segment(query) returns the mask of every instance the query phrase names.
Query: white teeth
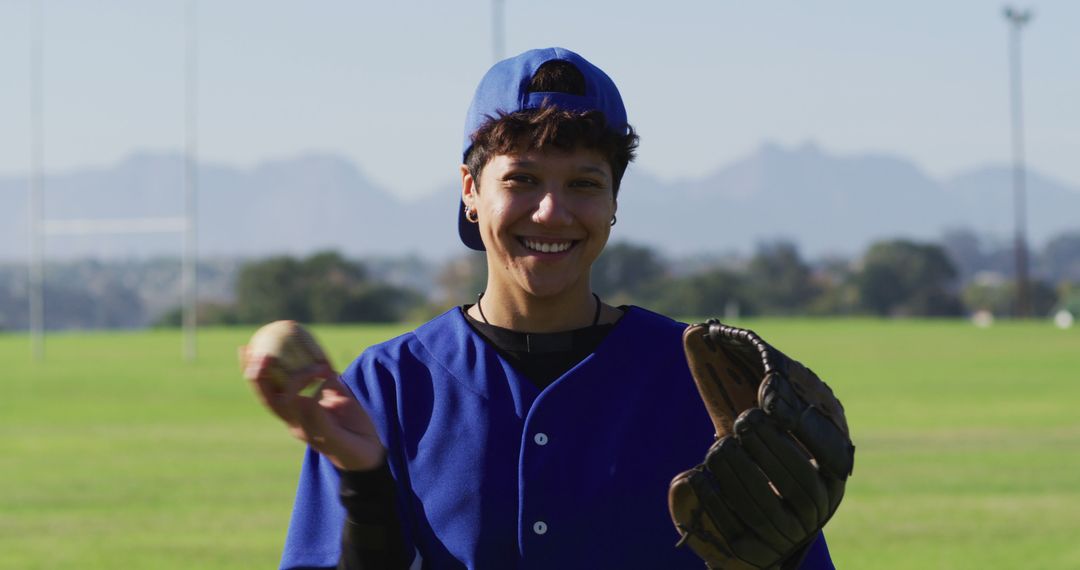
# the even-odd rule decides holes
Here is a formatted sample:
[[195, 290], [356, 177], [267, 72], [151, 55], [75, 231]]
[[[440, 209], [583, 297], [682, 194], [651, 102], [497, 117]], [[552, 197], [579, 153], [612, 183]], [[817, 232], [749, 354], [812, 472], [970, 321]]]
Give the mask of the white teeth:
[[565, 251], [571, 247], [572, 242], [553, 243], [545, 242], [538, 242], [531, 240], [523, 240], [524, 245], [529, 249], [545, 253], [556, 253]]

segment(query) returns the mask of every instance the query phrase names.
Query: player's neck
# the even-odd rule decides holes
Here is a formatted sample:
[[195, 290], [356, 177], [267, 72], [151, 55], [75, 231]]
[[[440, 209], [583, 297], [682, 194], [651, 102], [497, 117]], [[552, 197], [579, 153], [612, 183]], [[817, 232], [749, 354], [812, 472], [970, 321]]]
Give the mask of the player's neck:
[[587, 327], [595, 323], [598, 302], [588, 287], [588, 283], [583, 287], [576, 287], [560, 294], [546, 297], [537, 297], [523, 291], [511, 292], [495, 286], [489, 282], [489, 287], [484, 293], [479, 303], [470, 310], [470, 316], [495, 326], [522, 332], [539, 333], [564, 331]]

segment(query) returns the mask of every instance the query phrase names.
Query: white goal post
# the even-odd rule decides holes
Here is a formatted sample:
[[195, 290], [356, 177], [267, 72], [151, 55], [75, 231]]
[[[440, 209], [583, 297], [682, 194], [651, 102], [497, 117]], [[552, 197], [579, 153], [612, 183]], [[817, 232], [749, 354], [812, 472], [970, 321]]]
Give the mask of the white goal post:
[[183, 358], [192, 362], [196, 356], [196, 315], [197, 293], [196, 250], [197, 241], [196, 226], [197, 171], [196, 166], [197, 90], [197, 59], [196, 0], [187, 0], [185, 46], [185, 158], [184, 181], [185, 202], [183, 215], [172, 217], [154, 217], [111, 219], [46, 219], [44, 215], [43, 133], [42, 125], [43, 107], [42, 66], [43, 10], [42, 1], [38, 0], [31, 9], [30, 86], [31, 90], [31, 169], [29, 195], [29, 261], [28, 284], [30, 334], [33, 358], [39, 361], [44, 358], [45, 313], [44, 290], [44, 249], [46, 236], [79, 236], [103, 234], [181, 233], [184, 239], [181, 275], [183, 318]]

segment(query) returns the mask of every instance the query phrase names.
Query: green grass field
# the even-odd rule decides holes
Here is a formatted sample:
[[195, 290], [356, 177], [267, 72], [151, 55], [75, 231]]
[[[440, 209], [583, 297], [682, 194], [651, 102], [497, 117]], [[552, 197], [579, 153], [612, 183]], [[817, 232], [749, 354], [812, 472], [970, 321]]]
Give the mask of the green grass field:
[[[199, 569], [275, 568], [289, 518], [302, 448], [257, 402], [240, 377], [235, 352], [253, 328], [203, 330], [199, 335], [199, 362], [183, 364], [178, 331], [50, 334], [45, 363], [32, 363], [27, 336], [0, 334], [0, 525], [0, 569]], [[835, 560], [840, 568], [1080, 568], [1080, 329], [1061, 331], [1045, 323], [999, 323], [988, 330], [946, 321], [801, 320], [744, 321], [788, 353], [812, 366], [838, 393], [846, 405], [858, 452], [845, 503], [826, 529]], [[363, 347], [396, 334], [402, 327], [315, 327], [334, 360], [342, 367]]]

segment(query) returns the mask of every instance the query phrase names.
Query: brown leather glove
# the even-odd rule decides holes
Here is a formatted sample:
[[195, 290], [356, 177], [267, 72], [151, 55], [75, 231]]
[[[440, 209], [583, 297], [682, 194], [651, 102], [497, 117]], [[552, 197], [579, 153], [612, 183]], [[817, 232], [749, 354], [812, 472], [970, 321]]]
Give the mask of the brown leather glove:
[[846, 480], [852, 472], [854, 452], [842, 406], [830, 389], [809, 369], [781, 353], [752, 332], [713, 321], [688, 327], [683, 338], [689, 367], [715, 428], [717, 439], [707, 452], [703, 463], [676, 476], [669, 487], [669, 508], [674, 524], [682, 536], [678, 545], [688, 545], [712, 568], [777, 568], [801, 554], [834, 514], [843, 496]]

